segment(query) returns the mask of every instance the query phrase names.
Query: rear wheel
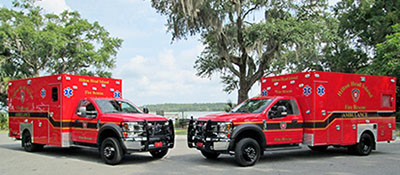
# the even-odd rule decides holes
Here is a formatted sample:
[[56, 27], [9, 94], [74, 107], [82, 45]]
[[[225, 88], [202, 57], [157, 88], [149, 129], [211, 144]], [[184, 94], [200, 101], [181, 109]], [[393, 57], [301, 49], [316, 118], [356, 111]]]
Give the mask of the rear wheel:
[[352, 149], [359, 155], [365, 156], [370, 154], [371, 153], [374, 142], [373, 139], [370, 134], [365, 133], [361, 135], [359, 143], [355, 144]]
[[310, 149], [314, 151], [323, 152], [327, 150], [328, 146], [308, 146]]
[[106, 164], [114, 165], [120, 163], [121, 160], [123, 156], [123, 151], [120, 145], [120, 142], [115, 138], [113, 137], [109, 137], [104, 140], [103, 141], [101, 145], [100, 152], [102, 158]]
[[32, 143], [32, 139], [31, 135], [29, 131], [25, 131], [27, 132], [24, 132], [22, 140], [22, 145], [25, 151], [30, 152], [34, 152], [42, 150], [44, 145]]
[[243, 138], [245, 139], [241, 139], [237, 144], [235, 148], [235, 159], [237, 163], [241, 166], [251, 166], [253, 165], [259, 160], [260, 156], [260, 147], [257, 141], [251, 138]]
[[166, 149], [164, 150], [150, 151], [150, 155], [151, 154], [153, 158], [159, 159], [163, 157], [168, 153], [168, 149]]
[[204, 151], [202, 150], [201, 152], [204, 157], [208, 159], [217, 159], [220, 154], [221, 153], [214, 152], [210, 152]]

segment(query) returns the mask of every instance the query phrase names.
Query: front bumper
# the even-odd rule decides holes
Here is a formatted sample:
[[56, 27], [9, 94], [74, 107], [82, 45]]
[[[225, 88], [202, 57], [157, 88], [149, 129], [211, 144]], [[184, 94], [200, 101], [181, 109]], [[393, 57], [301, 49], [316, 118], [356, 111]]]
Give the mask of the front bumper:
[[[169, 130], [171, 132], [165, 132], [161, 135], [157, 135], [152, 132], [153, 128], [149, 127], [145, 127], [145, 130], [142, 136], [138, 136], [133, 138], [121, 138], [123, 146], [127, 152], [142, 152], [147, 151], [162, 150], [175, 147], [174, 146], [174, 141], [175, 137], [173, 124], [171, 120], [169, 120], [168, 128], [164, 128]], [[144, 122], [145, 126], [148, 126], [146, 121]]]
[[[193, 119], [189, 122], [188, 131], [188, 137], [187, 139], [189, 148], [197, 148], [198, 150], [217, 152], [224, 153], [229, 151], [230, 143], [231, 143], [231, 139], [227, 137], [219, 137], [208, 128], [204, 130], [199, 130], [198, 126], [196, 126], [195, 127]], [[209, 127], [211, 123], [209, 120], [208, 125]]]

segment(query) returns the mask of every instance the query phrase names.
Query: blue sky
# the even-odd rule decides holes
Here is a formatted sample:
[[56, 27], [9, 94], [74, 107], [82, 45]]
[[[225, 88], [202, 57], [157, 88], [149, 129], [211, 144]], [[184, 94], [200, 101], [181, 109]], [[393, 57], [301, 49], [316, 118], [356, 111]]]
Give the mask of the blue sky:
[[[194, 103], [217, 102], [226, 102], [229, 100], [236, 102], [237, 98], [237, 93], [235, 92], [228, 94], [222, 91], [223, 87], [218, 76], [210, 78], [202, 78], [195, 75], [194, 62], [204, 47], [199, 40], [199, 37], [192, 37], [185, 40], [178, 40], [171, 44], [171, 34], [167, 32], [165, 27], [166, 17], [156, 13], [149, 1], [139, 0], [104, 0], [100, 1], [92, 0], [43, 0], [37, 4], [48, 12], [53, 13], [59, 13], [65, 10], [69, 10], [78, 11], [82, 17], [92, 22], [97, 21], [109, 31], [112, 36], [122, 38], [124, 41], [117, 56], [116, 66], [112, 71], [113, 77], [123, 79], [123, 97], [132, 101], [138, 105], [169, 103]], [[260, 93], [260, 87], [257, 82], [253, 87], [249, 94], [250, 97], [255, 96]], [[0, 7], [11, 7], [10, 0], [0, 1]], [[330, 4], [333, 4], [339, 0], [330, 0]]]

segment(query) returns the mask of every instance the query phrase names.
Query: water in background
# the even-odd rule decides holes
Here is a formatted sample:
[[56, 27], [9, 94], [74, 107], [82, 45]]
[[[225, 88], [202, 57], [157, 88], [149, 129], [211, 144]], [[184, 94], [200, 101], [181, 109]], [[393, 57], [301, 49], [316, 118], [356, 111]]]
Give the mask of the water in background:
[[[169, 119], [174, 119], [172, 120], [179, 119], [190, 119], [192, 115], [194, 119], [197, 119], [199, 117], [206, 116], [204, 115], [219, 113], [224, 113], [221, 111], [203, 111], [205, 112], [194, 111], [190, 112], [191, 111], [187, 112], [164, 112], [164, 115], [161, 115], [168, 118]], [[149, 113], [156, 114], [156, 112], [155, 112], [151, 112]]]

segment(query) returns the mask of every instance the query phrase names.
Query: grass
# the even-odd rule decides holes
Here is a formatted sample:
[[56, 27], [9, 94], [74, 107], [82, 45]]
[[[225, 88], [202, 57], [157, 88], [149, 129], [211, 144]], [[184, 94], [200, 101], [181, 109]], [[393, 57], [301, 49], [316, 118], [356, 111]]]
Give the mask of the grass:
[[180, 128], [175, 128], [175, 134], [178, 135], [187, 135], [187, 129], [183, 128], [184, 129]]
[[0, 130], [0, 133], [8, 133], [8, 130]]

